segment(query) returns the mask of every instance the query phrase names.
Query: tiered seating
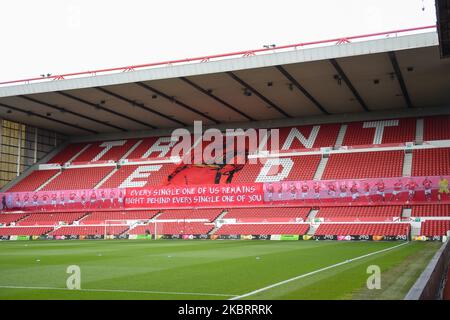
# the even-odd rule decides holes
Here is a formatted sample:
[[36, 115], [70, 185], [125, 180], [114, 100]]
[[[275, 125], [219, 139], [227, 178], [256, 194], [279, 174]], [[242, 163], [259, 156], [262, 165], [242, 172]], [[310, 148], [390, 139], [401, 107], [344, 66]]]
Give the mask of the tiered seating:
[[[280, 162], [293, 160], [293, 167], [289, 174], [284, 180], [310, 180], [313, 178], [321, 159], [321, 155], [309, 155], [305, 156], [300, 156], [285, 158], [281, 157]], [[236, 173], [232, 183], [238, 183], [255, 182], [255, 181], [264, 165], [260, 163], [255, 164], [245, 164], [241, 171]], [[269, 172], [267, 177], [264, 182], [277, 181], [276, 177], [278, 173], [282, 171], [282, 165], [274, 165]], [[260, 161], [265, 163], [265, 158]]]
[[[142, 141], [137, 148], [133, 150], [127, 157], [129, 159], [150, 158], [159, 158], [161, 153], [161, 151], [156, 151], [149, 153], [148, 152], [149, 149], [156, 143], [159, 138], [160, 137], [151, 137], [143, 139], [142, 140]], [[166, 146], [170, 145], [170, 140], [166, 142], [160, 142], [159, 145], [162, 149], [165, 145]], [[169, 151], [165, 156], [167, 157], [171, 155]]]
[[221, 213], [223, 211], [220, 209], [194, 209], [192, 210], [166, 210], [159, 216], [158, 216], [157, 220], [173, 220], [194, 219], [204, 219], [210, 222], [214, 221]]
[[[416, 119], [398, 119], [398, 126], [385, 126], [383, 132], [381, 144], [394, 143], [411, 142], [415, 141], [415, 137]], [[355, 122], [349, 124], [342, 144], [346, 146], [359, 145], [370, 145], [374, 143], [374, 138], [376, 130], [375, 128], [364, 128], [364, 122]]]
[[90, 226], [83, 225], [78, 226], [63, 226], [52, 232], [48, 235], [58, 236], [79, 235], [87, 236], [85, 235], [104, 235], [106, 229], [106, 233], [110, 235], [119, 235], [123, 233], [128, 229], [128, 225], [116, 225], [112, 226], [96, 225], [88, 225]]
[[0, 236], [10, 236], [14, 235], [19, 236], [38, 236], [46, 234], [52, 230], [54, 228], [50, 227], [1, 227], [0, 230]]
[[226, 219], [235, 219], [239, 220], [244, 219], [265, 219], [290, 218], [295, 220], [295, 218], [300, 218], [306, 220], [311, 208], [307, 207], [277, 207], [261, 208], [255, 207], [253, 208], [235, 208], [229, 209], [227, 214], [223, 217]]
[[[338, 133], [340, 128], [340, 124], [321, 124], [316, 138], [313, 145], [306, 147], [309, 148], [332, 147], [335, 145]], [[280, 145], [280, 149], [283, 147], [289, 135], [295, 127], [307, 140], [310, 136], [314, 126], [309, 125], [307, 126], [293, 127], [279, 128]], [[306, 148], [298, 139], [294, 139], [289, 149], [291, 150], [298, 149], [304, 149]], [[268, 150], [271, 150], [270, 143], [267, 147]]]
[[434, 149], [427, 149], [413, 150], [412, 174], [413, 176], [442, 175], [450, 175], [450, 148], [436, 148]]
[[30, 175], [25, 178], [8, 190], [8, 192], [17, 192], [30, 191], [34, 191], [43, 184], [56, 174], [60, 170], [35, 170]]
[[97, 159], [94, 159], [106, 148], [101, 146], [103, 142], [98, 142], [94, 143], [77, 157], [72, 162], [89, 162], [94, 160], [97, 161], [106, 161], [111, 160], [116, 161], [120, 159], [128, 150], [136, 144], [137, 140], [135, 139], [129, 139], [121, 146], [114, 146], [103, 155]]
[[432, 117], [428, 117], [424, 118], [424, 128], [423, 137], [424, 141], [443, 140], [450, 139], [450, 115], [441, 115], [443, 116]]
[[[129, 187], [134, 185], [129, 185], [132, 183], [125, 183], [125, 180], [140, 167], [144, 167], [148, 165], [126, 165], [128, 166], [123, 166], [119, 169], [108, 179], [102, 184], [101, 188]], [[143, 186], [160, 186], [165, 181], [167, 177], [174, 169], [176, 165], [170, 164], [161, 164], [159, 165], [150, 165], [153, 166], [163, 166], [157, 171], [148, 171], [148, 177], [138, 178], [133, 178], [133, 182], [139, 181], [143, 181]], [[144, 171], [141, 171], [141, 174], [147, 174], [142, 172]]]
[[366, 178], [389, 177], [395, 177], [402, 176], [403, 162], [403, 151], [385, 151], [381, 152], [363, 152], [357, 153], [335, 154], [331, 154], [322, 177], [323, 180], [332, 179], [355, 179]]
[[110, 212], [93, 212], [81, 220], [79, 224], [105, 224], [107, 220], [149, 220], [156, 215], [157, 211], [112, 211]]
[[48, 163], [63, 164], [67, 162], [83, 149], [87, 144], [88, 143], [73, 143], [75, 144], [70, 144], [50, 160], [49, 159]]
[[435, 204], [431, 205], [421, 205], [413, 206], [412, 209], [411, 216], [414, 217], [446, 217], [450, 216], [450, 205], [446, 204]]
[[59, 190], [82, 189], [91, 189], [95, 187], [102, 179], [115, 168], [111, 166], [106, 167], [84, 168], [79, 168], [67, 169], [63, 171], [60, 175], [45, 186], [42, 190]]
[[214, 233], [217, 235], [301, 235], [306, 234], [310, 226], [306, 224], [225, 224]]
[[423, 221], [421, 228], [421, 235], [427, 236], [429, 237], [436, 236], [440, 236], [447, 235], [447, 231], [449, 231], [450, 229], [450, 220], [428, 220], [424, 222]]
[[349, 221], [360, 220], [369, 221], [392, 220], [392, 218], [401, 216], [403, 208], [400, 206], [364, 206], [350, 207], [324, 207], [319, 210], [315, 217], [318, 218], [324, 218], [325, 221]]
[[138, 226], [130, 230], [128, 234], [135, 234], [137, 235], [142, 234], [146, 234], [148, 229], [149, 234], [155, 234], [155, 227], [156, 229], [156, 234], [184, 234], [188, 235], [195, 234], [208, 234], [212, 230], [214, 226], [199, 222], [160, 222], [158, 223], [152, 223], [145, 225]]
[[410, 224], [403, 223], [388, 223], [380, 224], [382, 223], [348, 224], [332, 224], [322, 223], [315, 232], [315, 235], [343, 235], [341, 236], [350, 235], [384, 235], [391, 236], [404, 235], [408, 235], [410, 230]]
[[5, 214], [0, 214], [0, 224], [5, 225], [7, 225], [13, 222], [15, 222], [27, 216], [27, 214], [23, 213], [17, 213], [19, 214], [11, 213], [3, 213]]
[[78, 212], [74, 213], [73, 211], [69, 213], [36, 213], [32, 214], [25, 219], [19, 222], [17, 225], [24, 226], [34, 226], [41, 225], [43, 226], [58, 225], [60, 221], [61, 221], [67, 224], [71, 224], [75, 221], [80, 219], [85, 213]]

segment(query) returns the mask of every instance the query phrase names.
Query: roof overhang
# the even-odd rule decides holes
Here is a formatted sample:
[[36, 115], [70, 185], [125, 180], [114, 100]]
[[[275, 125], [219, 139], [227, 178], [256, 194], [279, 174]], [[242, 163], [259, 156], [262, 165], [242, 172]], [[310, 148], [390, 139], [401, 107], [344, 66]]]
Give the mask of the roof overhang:
[[86, 135], [96, 133], [111, 133], [174, 128], [192, 125], [194, 120], [202, 120], [205, 125], [223, 125], [234, 123], [315, 117], [328, 115], [408, 109], [426, 109], [450, 105], [450, 59], [440, 59], [437, 32], [427, 32], [402, 36], [389, 35], [380, 39], [326, 46], [292, 47], [277, 51], [268, 49], [261, 53], [235, 58], [223, 58], [217, 61], [208, 60], [177, 65], [167, 64], [136, 70], [97, 75], [87, 74], [56, 80], [42, 79], [25, 84], [0, 86], [0, 117], [53, 130], [70, 135]]

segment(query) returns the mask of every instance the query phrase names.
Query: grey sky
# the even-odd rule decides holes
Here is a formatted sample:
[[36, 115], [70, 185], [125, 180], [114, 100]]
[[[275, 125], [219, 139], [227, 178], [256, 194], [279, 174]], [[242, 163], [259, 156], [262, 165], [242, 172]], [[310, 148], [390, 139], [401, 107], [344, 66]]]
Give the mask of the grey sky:
[[242, 50], [260, 48], [265, 44], [285, 45], [300, 42], [436, 24], [434, 0], [324, 0], [320, 1], [304, 0], [228, 0], [224, 1], [204, 0], [171, 0], [157, 1], [131, 0], [125, 1], [105, 0], [0, 0], [0, 28], [2, 32], [0, 46], [0, 81], [34, 77], [44, 73], [56, 74], [130, 65]]

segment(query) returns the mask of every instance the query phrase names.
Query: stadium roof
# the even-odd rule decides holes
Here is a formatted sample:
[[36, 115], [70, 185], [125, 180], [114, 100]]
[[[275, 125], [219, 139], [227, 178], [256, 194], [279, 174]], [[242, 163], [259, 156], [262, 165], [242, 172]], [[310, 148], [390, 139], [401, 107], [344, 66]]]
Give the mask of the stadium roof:
[[[427, 32], [435, 26], [301, 44], [169, 62], [15, 81], [0, 84], [0, 117], [71, 135], [133, 131], [190, 126], [194, 120], [203, 120], [206, 125], [350, 113], [417, 108], [445, 107], [450, 105], [450, 59], [440, 59], [437, 31]], [[419, 30], [423, 32], [410, 34]]]

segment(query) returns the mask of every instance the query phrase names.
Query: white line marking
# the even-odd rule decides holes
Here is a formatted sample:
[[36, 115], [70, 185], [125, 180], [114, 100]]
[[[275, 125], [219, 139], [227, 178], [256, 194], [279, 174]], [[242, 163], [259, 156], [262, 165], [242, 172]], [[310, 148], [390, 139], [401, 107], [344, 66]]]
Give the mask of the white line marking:
[[342, 265], [368, 257], [373, 255], [391, 250], [407, 244], [410, 242], [406, 242], [399, 245], [374, 252], [367, 254], [354, 258], [326, 267], [304, 274], [282, 281], [262, 288], [253, 291], [242, 295], [232, 297], [228, 300], [236, 300], [250, 296], [260, 292], [266, 291], [273, 288], [293, 281], [313, 275]]
[[104, 292], [127, 293], [133, 293], [156, 294], [179, 295], [191, 295], [212, 296], [231, 297], [235, 297], [236, 295], [227, 294], [205, 293], [176, 292], [152, 291], [128, 290], [104, 289], [77, 289], [79, 290], [73, 289], [53, 287], [39, 287], [17, 286], [0, 286], [0, 288], [9, 289], [23, 289], [46, 290], [51, 290], [74, 291], [98, 292]]

